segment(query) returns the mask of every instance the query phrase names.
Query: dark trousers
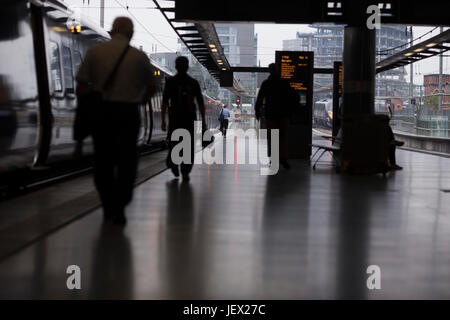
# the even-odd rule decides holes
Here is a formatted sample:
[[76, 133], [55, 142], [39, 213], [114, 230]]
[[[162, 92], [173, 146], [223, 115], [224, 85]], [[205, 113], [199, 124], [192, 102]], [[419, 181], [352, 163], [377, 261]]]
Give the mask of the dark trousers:
[[123, 212], [124, 208], [132, 199], [138, 161], [137, 140], [140, 123], [139, 113], [137, 104], [118, 103], [105, 103], [97, 110], [93, 137], [95, 153], [94, 162], [94, 182], [99, 193], [104, 210], [106, 215], [112, 215]]
[[[169, 150], [166, 162], [168, 168], [172, 168], [177, 166], [172, 160], [171, 154], [173, 149], [175, 145], [182, 142], [182, 138], [180, 141], [171, 141], [171, 137], [173, 132], [177, 129], [185, 129], [189, 132], [190, 136], [190, 151], [191, 155], [190, 159], [190, 163], [186, 163], [182, 162], [180, 165], [181, 172], [184, 176], [190, 173], [193, 167], [195, 152], [194, 126], [194, 120], [184, 119], [180, 117], [175, 118], [175, 117], [169, 119], [169, 128], [168, 132], [169, 146]], [[179, 156], [183, 156], [182, 151]]]
[[267, 132], [268, 152], [268, 157], [271, 157], [271, 129], [279, 129], [279, 156], [280, 160], [288, 160], [288, 138], [289, 122], [289, 118], [285, 117], [283, 118], [278, 118], [266, 119]]
[[227, 119], [225, 119], [221, 121], [220, 131], [221, 131], [224, 136], [226, 136], [227, 131], [229, 123], [229, 120]]
[[389, 125], [389, 131], [388, 135], [389, 139], [389, 159], [390, 165], [395, 165], [396, 163], [396, 155], [395, 157], [396, 152], [396, 148], [395, 144], [393, 144], [394, 139], [395, 141], [395, 137], [391, 127]]

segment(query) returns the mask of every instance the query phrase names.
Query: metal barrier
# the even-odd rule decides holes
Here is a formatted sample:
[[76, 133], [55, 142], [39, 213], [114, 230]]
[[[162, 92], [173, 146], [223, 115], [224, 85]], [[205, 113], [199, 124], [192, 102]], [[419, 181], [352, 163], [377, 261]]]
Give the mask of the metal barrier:
[[422, 109], [415, 113], [412, 109], [394, 110], [391, 120], [391, 125], [393, 129], [399, 132], [403, 132], [415, 134], [423, 136], [438, 137], [449, 137], [450, 125], [450, 110], [442, 110], [440, 111], [436, 110]]

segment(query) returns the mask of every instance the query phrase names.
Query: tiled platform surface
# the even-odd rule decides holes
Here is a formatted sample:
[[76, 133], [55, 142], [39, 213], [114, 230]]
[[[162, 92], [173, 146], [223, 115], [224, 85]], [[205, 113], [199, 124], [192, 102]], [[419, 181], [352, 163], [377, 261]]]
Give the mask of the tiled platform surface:
[[[0, 298], [65, 298], [198, 299], [314, 299], [356, 298], [369, 299], [450, 298], [450, 194], [440, 190], [450, 189], [450, 159], [412, 152], [399, 150], [397, 157], [404, 170], [387, 175], [359, 176], [338, 175], [330, 166], [319, 166], [315, 172], [306, 162], [292, 161], [291, 171], [280, 170], [276, 176], [261, 176], [258, 165], [196, 165], [189, 183], [174, 180], [170, 172], [166, 171], [137, 187], [134, 201], [128, 209], [129, 224], [123, 229], [102, 224], [101, 210], [97, 210], [37, 242], [0, 263]], [[81, 290], [68, 291], [66, 267], [77, 264], [81, 269]], [[381, 269], [381, 290], [369, 290], [366, 285], [368, 265], [378, 265]], [[223, 142], [219, 139], [217, 147]]]

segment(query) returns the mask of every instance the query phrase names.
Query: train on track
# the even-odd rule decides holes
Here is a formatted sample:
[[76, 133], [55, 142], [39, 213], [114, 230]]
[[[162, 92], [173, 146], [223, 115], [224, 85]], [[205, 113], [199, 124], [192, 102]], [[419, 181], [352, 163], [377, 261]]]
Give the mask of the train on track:
[[[75, 144], [72, 131], [77, 101], [75, 93], [76, 83], [74, 78], [88, 48], [96, 43], [110, 39], [109, 34], [88, 20], [74, 17], [74, 11], [61, 1], [55, 0], [40, 1], [36, 0], [4, 0], [1, 5], [0, 16], [0, 175], [22, 169], [31, 169], [48, 168], [53, 164], [72, 158]], [[167, 78], [172, 76], [171, 72], [152, 61], [152, 71], [157, 90], [149, 103], [141, 105], [141, 126], [138, 143], [141, 148], [167, 139], [167, 134], [161, 131], [161, 115], [162, 93]], [[204, 95], [208, 128], [215, 128], [219, 127], [218, 118], [222, 104], [212, 98]], [[92, 153], [92, 141], [87, 139], [84, 152], [87, 156]]]
[[314, 103], [313, 114], [313, 123], [315, 127], [332, 128], [333, 118], [333, 103], [332, 99], [321, 99], [323, 100], [319, 100]]

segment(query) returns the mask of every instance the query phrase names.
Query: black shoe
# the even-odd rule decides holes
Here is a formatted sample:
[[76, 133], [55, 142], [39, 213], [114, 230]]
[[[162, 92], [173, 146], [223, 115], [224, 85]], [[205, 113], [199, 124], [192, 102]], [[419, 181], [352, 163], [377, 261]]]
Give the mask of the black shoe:
[[284, 169], [289, 170], [291, 167], [289, 163], [288, 164], [287, 160], [283, 160], [280, 162]]
[[183, 181], [187, 181], [186, 182], [190, 180], [189, 174], [183, 174]]
[[178, 178], [180, 174], [179, 173], [179, 169], [177, 165], [173, 165], [171, 168], [171, 170], [174, 175], [174, 176]]

